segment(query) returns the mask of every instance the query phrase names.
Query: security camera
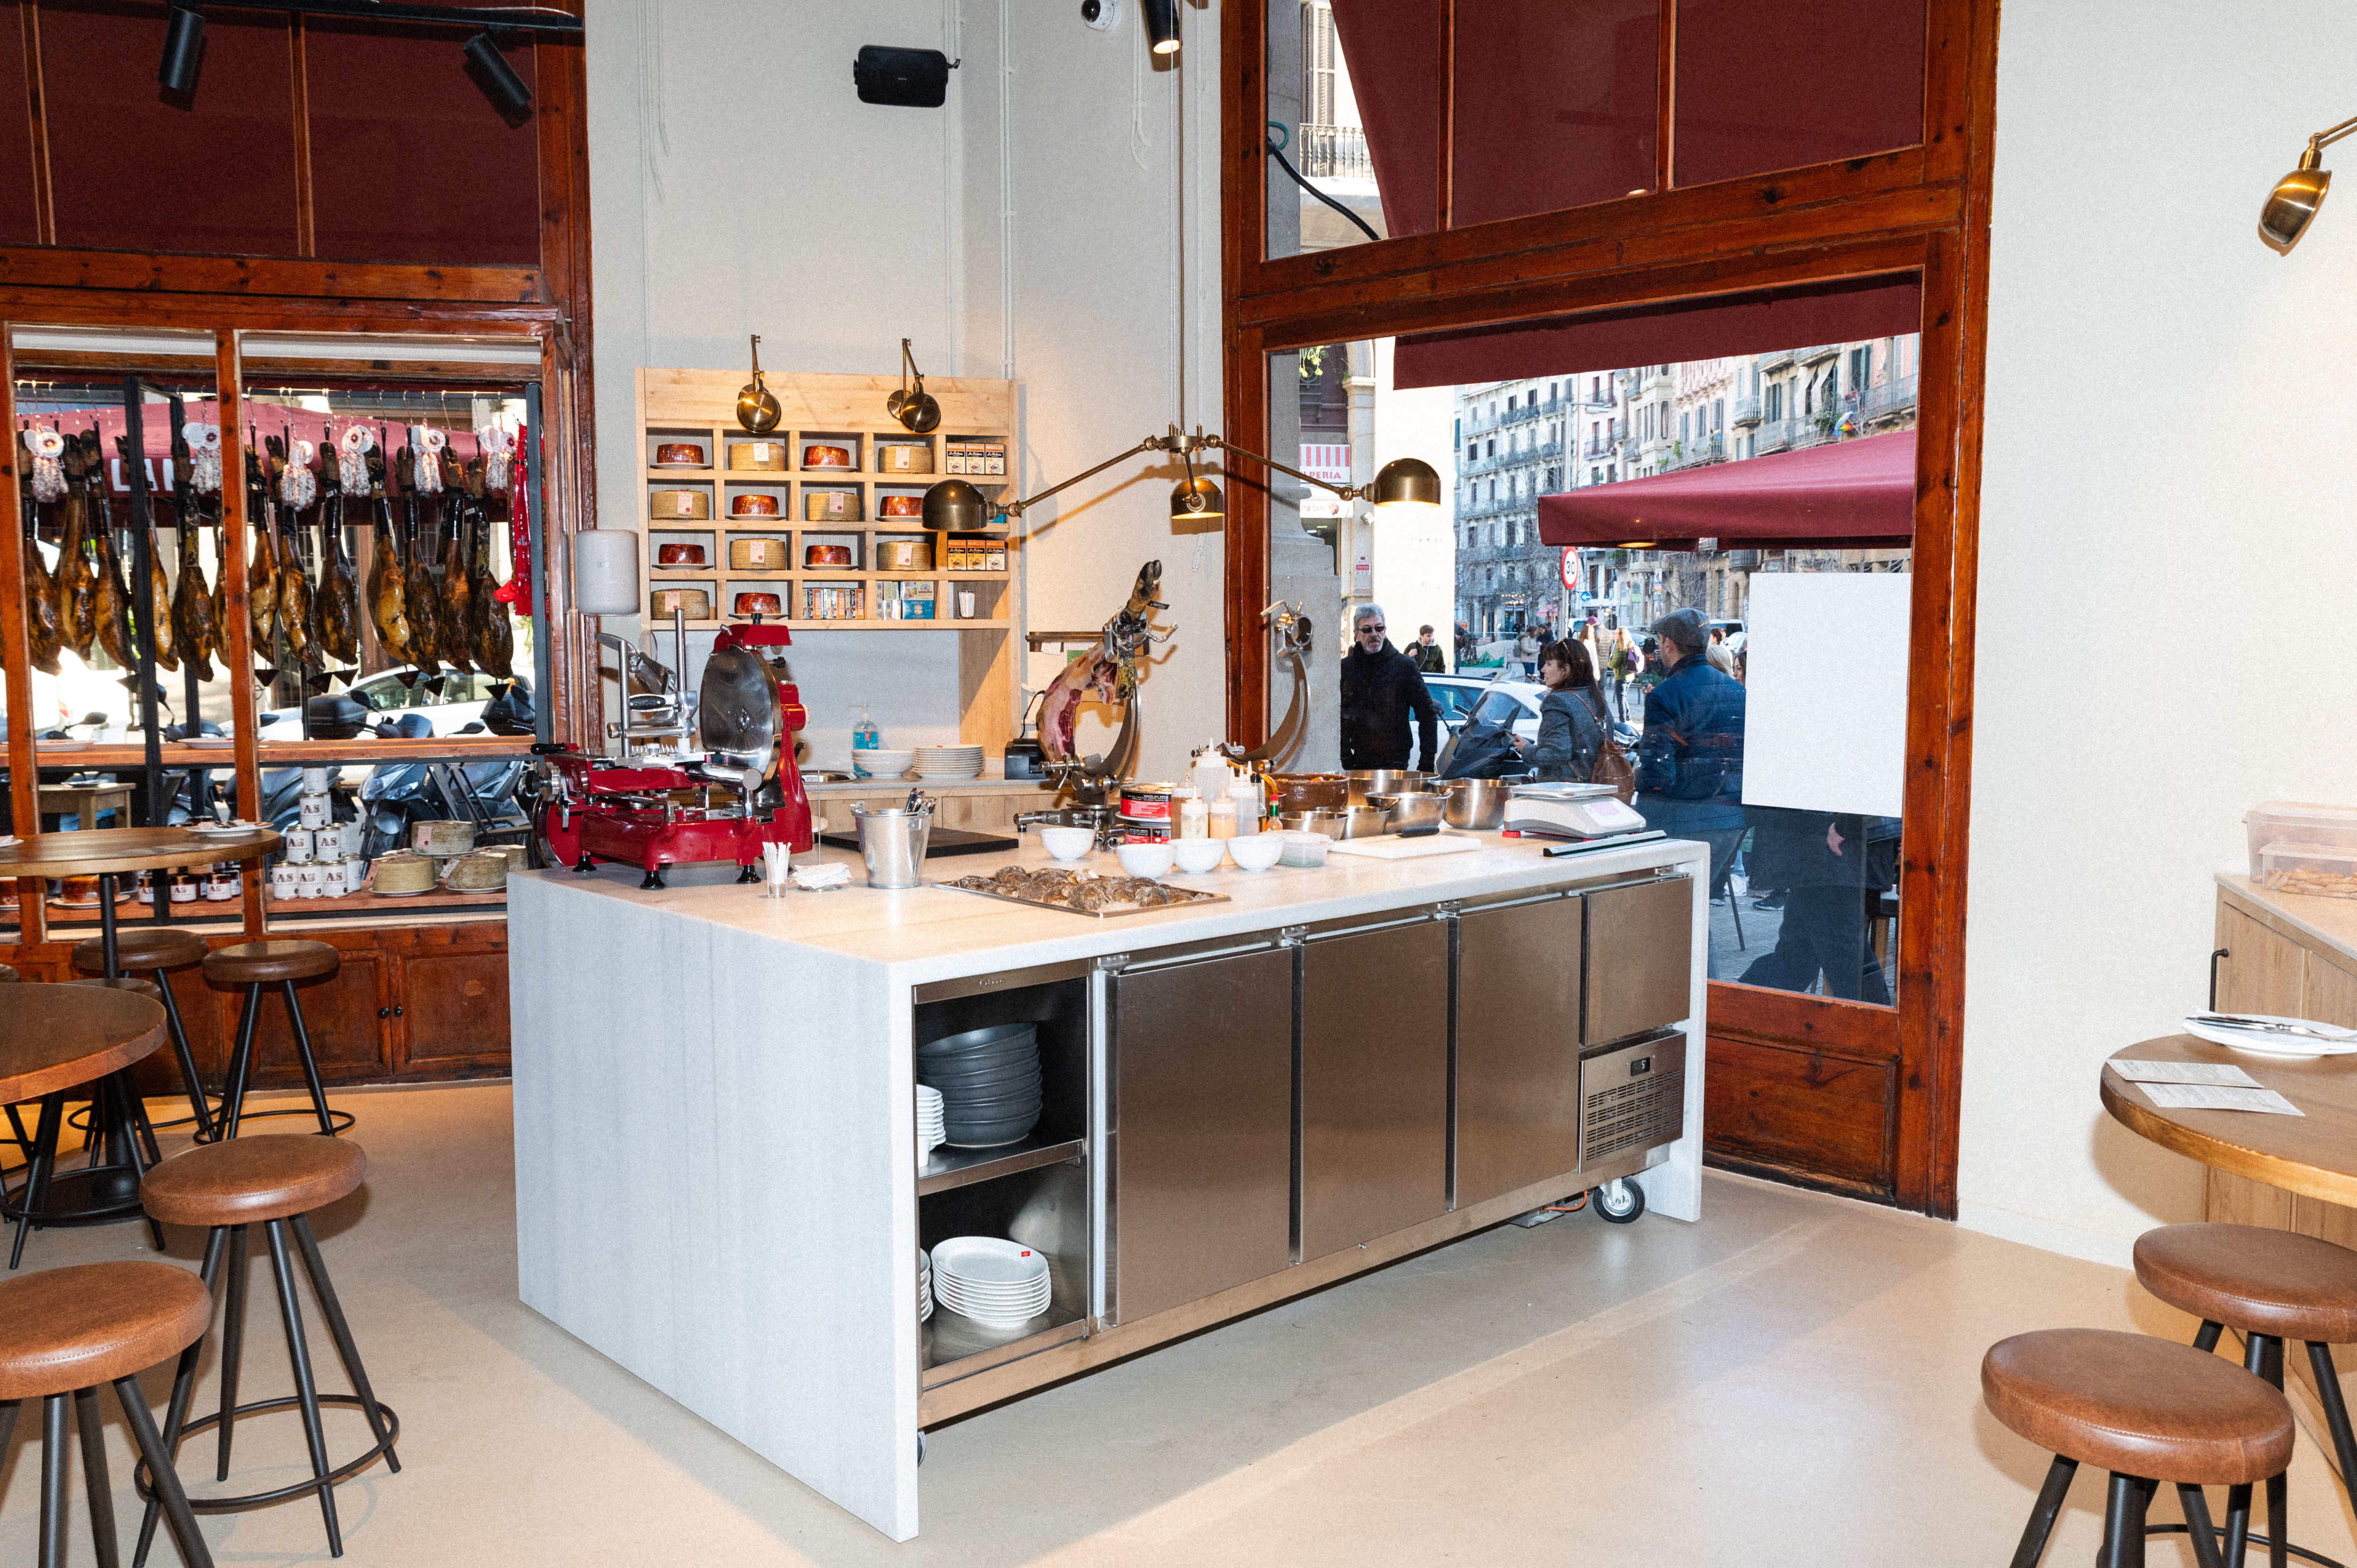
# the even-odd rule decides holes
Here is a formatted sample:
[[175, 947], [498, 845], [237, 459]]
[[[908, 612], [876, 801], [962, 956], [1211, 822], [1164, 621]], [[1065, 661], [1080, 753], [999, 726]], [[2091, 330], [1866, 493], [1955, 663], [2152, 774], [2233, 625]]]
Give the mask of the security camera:
[[1099, 30], [1109, 30], [1117, 25], [1120, 16], [1120, 0], [1082, 0], [1081, 13], [1083, 20], [1090, 27]]

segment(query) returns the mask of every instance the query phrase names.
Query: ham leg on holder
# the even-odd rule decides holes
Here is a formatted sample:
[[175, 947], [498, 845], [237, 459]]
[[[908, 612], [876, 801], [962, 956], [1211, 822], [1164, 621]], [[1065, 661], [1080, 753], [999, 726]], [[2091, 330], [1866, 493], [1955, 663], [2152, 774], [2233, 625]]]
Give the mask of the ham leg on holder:
[[[1050, 765], [1080, 762], [1092, 779], [1119, 777], [1135, 757], [1137, 680], [1136, 660], [1156, 640], [1149, 620], [1150, 611], [1167, 607], [1155, 599], [1162, 572], [1159, 561], [1143, 566], [1125, 607], [1106, 622], [1100, 638], [1084, 657], [1071, 660], [1046, 689], [1039, 719], [1040, 749]], [[1123, 728], [1108, 758], [1077, 759], [1073, 750], [1079, 708], [1089, 700], [1111, 704], [1118, 701], [1124, 707]]]

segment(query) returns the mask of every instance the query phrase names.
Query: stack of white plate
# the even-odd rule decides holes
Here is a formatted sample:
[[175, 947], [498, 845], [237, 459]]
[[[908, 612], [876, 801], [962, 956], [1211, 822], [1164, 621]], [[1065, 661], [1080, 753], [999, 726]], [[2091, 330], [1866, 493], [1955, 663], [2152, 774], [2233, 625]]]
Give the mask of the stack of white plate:
[[914, 765], [920, 779], [940, 781], [952, 781], [978, 778], [983, 766], [983, 747], [979, 745], [923, 746], [914, 749]]
[[918, 1294], [920, 1323], [929, 1320], [933, 1311], [932, 1279], [930, 1254], [922, 1248], [919, 1249], [920, 1270]]
[[920, 1161], [945, 1140], [944, 1104], [942, 1091], [929, 1085], [920, 1084], [916, 1087], [917, 1105], [917, 1130]]
[[911, 750], [855, 749], [852, 754], [854, 776], [891, 780], [899, 779], [907, 773], [915, 757]]
[[962, 1237], [942, 1241], [932, 1251], [936, 1267], [931, 1277], [940, 1305], [989, 1327], [1016, 1327], [1048, 1311], [1053, 1292], [1046, 1255], [1010, 1240], [988, 1237]]

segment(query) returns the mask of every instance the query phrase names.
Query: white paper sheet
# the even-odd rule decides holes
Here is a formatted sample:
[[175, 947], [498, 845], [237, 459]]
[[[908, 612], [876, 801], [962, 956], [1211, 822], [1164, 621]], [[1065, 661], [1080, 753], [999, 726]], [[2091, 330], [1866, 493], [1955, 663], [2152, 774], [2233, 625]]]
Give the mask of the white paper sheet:
[[2172, 1061], [2114, 1060], [2107, 1064], [2118, 1076], [2141, 1084], [2184, 1084], [2261, 1088], [2260, 1084], [2240, 1067], [2231, 1064]]
[[2168, 1084], [2139, 1084], [2139, 1089], [2155, 1105], [2164, 1109], [2239, 1111], [2300, 1116], [2305, 1113], [2276, 1091], [2271, 1090]]
[[1750, 805], [1884, 816], [1900, 816], [1904, 775], [1910, 575], [1892, 573], [1763, 573], [1751, 575], [1746, 618], [1747, 702], [1743, 800]]

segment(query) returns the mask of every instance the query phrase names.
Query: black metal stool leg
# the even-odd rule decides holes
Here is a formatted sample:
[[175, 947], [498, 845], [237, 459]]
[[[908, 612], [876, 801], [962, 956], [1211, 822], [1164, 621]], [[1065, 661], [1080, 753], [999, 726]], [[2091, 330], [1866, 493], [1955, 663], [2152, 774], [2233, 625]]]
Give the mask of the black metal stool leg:
[[242, 1225], [232, 1228], [230, 1244], [229, 1280], [224, 1311], [219, 1428], [217, 1434], [217, 1480], [226, 1481], [229, 1476], [237, 1387], [242, 1354], [246, 1302], [247, 1226]]
[[119, 1553], [113, 1498], [95, 1387], [75, 1391], [73, 1395], [94, 1549], [100, 1568], [119, 1568]]
[[224, 1139], [236, 1137], [250, 1068], [263, 987], [259, 983], [249, 983], [241, 1011], [237, 1036], [224, 1090], [224, 1101], [218, 1136]]
[[315, 1381], [286, 1248], [284, 1220], [269, 1220], [264, 1226], [295, 1378], [296, 1391], [331, 1555], [339, 1558], [343, 1552], [339, 1525]]
[[373, 1435], [383, 1447], [390, 1472], [399, 1474], [401, 1467], [385, 1418], [372, 1390], [306, 1215], [297, 1214], [289, 1220], [315, 1294], [346, 1372], [359, 1398]]
[[43, 1449], [38, 1554], [41, 1568], [64, 1568], [67, 1496], [66, 1447], [68, 1394], [56, 1394], [44, 1398], [43, 1419]]
[[2192, 1343], [2194, 1348], [2206, 1353], [2214, 1351], [2222, 1332], [2222, 1326], [2219, 1321], [2204, 1320]]
[[2329, 1344], [2311, 1341], [2306, 1343], [2312, 1372], [2326, 1416], [2344, 1490], [2353, 1509], [2357, 1509], [2357, 1435], [2352, 1435], [2351, 1422]]
[[185, 1568], [212, 1568], [212, 1562], [183, 1489], [154, 1424], [152, 1412], [135, 1377], [125, 1377], [113, 1384], [138, 1451], [147, 1463]]
[[[176, 1456], [193, 1392], [203, 1341], [201, 1337], [184, 1349], [178, 1362], [163, 1436], [164, 1452]], [[134, 1554], [134, 1568], [144, 1568], [159, 1519], [160, 1496], [150, 1494], [145, 1505]], [[200, 1277], [210, 1293], [213, 1291], [228, 1238], [228, 1227], [215, 1227], [210, 1230]]]
[[49, 1174], [54, 1165], [63, 1115], [63, 1095], [54, 1094], [43, 1098], [36, 1132], [34, 1152], [27, 1169], [27, 1178], [18, 1192], [19, 1218], [9, 1262], [11, 1271], [17, 1267], [33, 1217], [47, 1198]]
[[281, 982], [285, 1003], [296, 1044], [299, 1060], [319, 1122], [321, 1135], [335, 1136], [335, 1129], [300, 1008], [294, 981]]
[[202, 1143], [213, 1141], [213, 1125], [201, 1080], [169, 981], [168, 972], [158, 969], [151, 976], [159, 990], [167, 1022], [167, 1027], [194, 1119], [194, 1142]]
[[5, 1454], [12, 1437], [21, 1403], [20, 1400], [0, 1402], [0, 1455]]
[[2177, 1487], [2198, 1568], [2223, 1568], [2219, 1555], [2217, 1536], [2207, 1505], [2206, 1494], [2201, 1487], [2180, 1483]]
[[2140, 1477], [2113, 1472], [2107, 1494], [2104, 1542], [2097, 1560], [2098, 1568], [2143, 1568], [2146, 1562], [2144, 1526], [2147, 1493]]
[[2053, 1460], [2011, 1563], [2011, 1568], [2037, 1568], [2080, 1461], [2057, 1454]]
[[2224, 1561], [2229, 1568], [2243, 1568], [2248, 1540], [2253, 1488], [2249, 1483], [2229, 1487], [2227, 1522], [2223, 1552]]
[[[160, 1156], [143, 1150], [142, 1128], [145, 1119], [135, 1089], [127, 1071], [117, 1071], [102, 1082], [101, 1090], [107, 1098], [109, 1122], [106, 1135], [101, 1141], [103, 1147], [119, 1140], [124, 1155], [138, 1179], [142, 1179], [151, 1165], [160, 1164]], [[150, 1216], [146, 1219], [157, 1251], [164, 1251], [167, 1244], [160, 1221]], [[152, 1129], [146, 1136], [152, 1140]]]

